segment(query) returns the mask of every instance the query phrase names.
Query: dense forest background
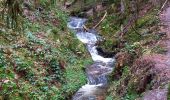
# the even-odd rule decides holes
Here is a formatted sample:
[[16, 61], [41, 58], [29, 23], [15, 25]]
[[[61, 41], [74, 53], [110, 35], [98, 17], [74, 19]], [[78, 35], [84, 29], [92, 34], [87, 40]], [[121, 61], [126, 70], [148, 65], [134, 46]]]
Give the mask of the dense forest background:
[[69, 19], [69, 16], [88, 18], [88, 21], [86, 25], [86, 30], [93, 28], [97, 30], [100, 36], [104, 37], [104, 41], [97, 43], [104, 53], [110, 52], [115, 54], [116, 61], [114, 71], [109, 77], [110, 84], [107, 93], [106, 100], [139, 100], [147, 95], [151, 92], [156, 95], [157, 92], [163, 93], [166, 99], [169, 96], [168, 91], [170, 79], [169, 69], [163, 69], [155, 67], [158, 62], [162, 64], [163, 61], [158, 59], [165, 59], [163, 55], [167, 50], [165, 45], [160, 41], [166, 38], [166, 33], [159, 30], [161, 29], [159, 15], [163, 9], [167, 7], [169, 3], [165, 0], [0, 0], [0, 81], [0, 100], [70, 100], [76, 91], [87, 82], [85, 73], [84, 71], [86, 66], [90, 65], [92, 62], [91, 58], [84, 46], [75, 36], [73, 32], [67, 28], [67, 23]]

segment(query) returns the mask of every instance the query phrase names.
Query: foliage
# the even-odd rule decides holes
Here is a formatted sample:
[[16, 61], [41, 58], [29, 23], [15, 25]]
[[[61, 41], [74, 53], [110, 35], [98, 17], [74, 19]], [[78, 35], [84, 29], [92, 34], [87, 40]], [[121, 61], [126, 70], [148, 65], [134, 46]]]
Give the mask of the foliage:
[[[21, 0], [0, 0], [0, 6], [3, 6], [2, 10], [2, 15], [0, 21], [0, 26], [2, 23], [3, 26], [0, 30], [0, 44], [5, 45], [2, 49], [2, 51], [0, 46], [0, 99], [13, 100], [31, 100], [29, 99], [38, 100], [66, 100], [70, 98], [82, 85], [86, 83], [85, 73], [83, 72], [84, 66], [90, 64], [91, 62], [83, 44], [78, 41], [75, 37], [73, 32], [70, 32], [67, 28], [68, 13], [63, 11], [59, 8], [60, 0], [33, 0], [35, 1], [28, 0], [28, 2]], [[147, 30], [158, 21], [154, 16], [155, 12], [151, 13], [149, 12], [146, 16], [140, 17], [136, 22], [134, 28], [130, 27], [130, 28], [123, 38], [126, 42], [120, 51], [124, 51], [134, 55], [140, 55], [149, 51], [159, 53], [164, 51], [161, 47], [157, 46], [152, 47], [148, 49], [147, 43], [153, 43], [160, 38], [160, 37]], [[129, 17], [131, 17], [130, 13], [132, 9], [131, 4], [128, 0], [125, 0], [125, 14], [120, 14], [120, 0], [105, 0], [101, 2], [107, 2], [108, 5], [113, 4], [108, 7], [108, 16], [104, 19], [99, 28], [102, 34], [106, 40], [102, 43], [102, 48], [107, 51], [111, 51], [120, 43], [119, 36], [115, 37], [120, 30], [121, 32], [121, 27], [128, 23]], [[120, 79], [112, 81], [109, 90], [109, 95], [105, 100], [112, 100], [116, 99], [121, 100], [133, 100], [139, 97], [141, 94], [136, 93], [128, 83], [128, 79], [131, 73], [130, 70], [131, 70], [129, 66], [124, 66], [122, 70], [122, 74], [120, 77]], [[78, 12], [82, 10], [86, 12], [85, 9], [92, 5], [96, 5], [102, 1], [90, 0], [78, 0], [77, 3], [68, 9], [70, 11], [74, 10]], [[97, 16], [98, 17], [104, 13], [99, 12]], [[146, 28], [146, 31], [139, 31]], [[23, 13], [23, 11], [27, 12], [28, 14]], [[11, 29], [16, 29], [15, 31]], [[21, 28], [23, 30], [21, 33]]]
[[0, 51], [0, 68], [5, 68], [6, 66], [6, 64], [5, 61], [6, 63], [5, 58], [1, 50]]
[[129, 90], [123, 99], [124, 100], [134, 100], [139, 97], [139, 93], [138, 95], [135, 91], [134, 93], [132, 89], [130, 92]]
[[62, 83], [64, 82], [64, 78], [63, 73], [61, 68], [60, 70], [59, 64], [56, 59], [52, 59], [49, 64], [50, 67], [52, 72], [52, 75], [50, 76], [53, 80], [57, 80]]
[[158, 45], [159, 46], [156, 46], [151, 49], [152, 51], [151, 52], [160, 54], [164, 54], [166, 51], [166, 49]]
[[17, 29], [15, 28], [20, 29], [22, 28], [22, 16], [21, 18], [22, 14], [22, 6], [23, 0], [4, 0], [0, 3], [3, 3], [3, 9], [1, 13], [2, 13], [2, 14], [1, 18], [5, 20], [8, 28]]
[[170, 100], [170, 85], [169, 83], [168, 90], [168, 98], [166, 99]]
[[[25, 15], [25, 17], [22, 16], [24, 20], [22, 26], [25, 29], [22, 31], [24, 34], [17, 30], [14, 31], [8, 28], [4, 27], [0, 30], [3, 33], [0, 33], [0, 43], [2, 43], [2, 50], [0, 47], [0, 82], [1, 80], [0, 87], [1, 92], [0, 94], [0, 98], [10, 100], [27, 100], [32, 99], [39, 100], [65, 100], [66, 98], [70, 99], [69, 97], [78, 90], [81, 85], [85, 84], [86, 78], [84, 73], [82, 67], [88, 64], [89, 60], [82, 60], [88, 58], [87, 53], [83, 44], [79, 42], [74, 35], [74, 33], [67, 30], [67, 21], [68, 17], [66, 13], [58, 9], [59, 8], [53, 6], [49, 9], [45, 9], [41, 12], [32, 9], [30, 10], [31, 14], [36, 15], [34, 20], [29, 19], [29, 16]], [[42, 0], [40, 4], [44, 2], [47, 2]], [[44, 3], [45, 8], [47, 5]], [[81, 81], [77, 80], [78, 77]], [[56, 0], [52, 0], [53, 3]], [[11, 2], [18, 1], [15, 0]], [[33, 4], [34, 6], [33, 2], [29, 2]]]
[[[129, 83], [128, 81], [130, 80], [128, 80], [131, 74], [130, 69], [130, 67], [128, 66], [124, 66], [122, 70], [123, 70], [122, 73], [121, 78], [119, 80], [115, 80], [110, 83], [109, 92], [110, 93], [108, 97], [107, 96], [107, 100], [134, 100], [140, 96], [140, 95], [131, 88]], [[123, 92], [120, 92], [121, 91]]]
[[125, 38], [129, 43], [138, 42], [142, 39], [142, 36], [138, 33], [133, 30], [131, 32], [127, 33], [127, 36], [126, 34]]
[[106, 100], [113, 100], [113, 97], [110, 95], [106, 97]]
[[[158, 21], [156, 17], [155, 19], [155, 11], [151, 12], [149, 12], [149, 13], [139, 18], [135, 27], [134, 28], [130, 28], [127, 33], [126, 32], [123, 38], [125, 42], [126, 41], [123, 45], [124, 45], [121, 51], [130, 53], [132, 55], [136, 57], [140, 57], [147, 52], [151, 52], [146, 54], [157, 53], [159, 53], [165, 51], [162, 48], [156, 45], [153, 45], [160, 39], [162, 39], [156, 34], [157, 30], [157, 28], [155, 24], [157, 24]], [[109, 88], [109, 95], [108, 100], [112, 99], [110, 98], [117, 100], [134, 100], [140, 97], [141, 95], [141, 94], [137, 92], [135, 86], [139, 86], [140, 89], [140, 85], [138, 84], [134, 84], [141, 75], [132, 77], [130, 76], [133, 76], [133, 73], [131, 73], [133, 69], [127, 66], [123, 66], [120, 70], [123, 70], [119, 79], [115, 79], [111, 81], [111, 85]], [[145, 70], [142, 66], [143, 69], [140, 69], [140, 71]], [[150, 65], [143, 65], [147, 67]], [[143, 72], [147, 75], [146, 71]], [[147, 86], [144, 88], [148, 89]], [[137, 73], [139, 74], [140, 72], [138, 71]], [[139, 65], [138, 65], [136, 66], [141, 66]], [[131, 66], [130, 64], [129, 66]], [[140, 78], [139, 80], [141, 80]], [[149, 85], [148, 83], [147, 85]], [[143, 73], [142, 74], [143, 76]], [[134, 78], [135, 77], [137, 78]]]
[[[152, 25], [155, 25], [156, 23], [158, 23], [158, 18], [155, 16], [156, 15], [157, 11], [152, 11], [152, 10], [147, 13], [146, 15], [138, 19], [137, 21], [137, 26], [139, 28], [151, 27]], [[152, 11], [152, 12], [151, 12]]]
[[77, 90], [78, 89], [85, 83], [86, 83], [86, 79], [85, 74], [82, 69], [83, 66], [84, 68], [84, 61], [86, 62], [86, 58], [85, 60], [82, 60], [79, 61], [75, 64], [74, 65], [75, 67], [68, 66], [68, 69], [67, 69], [65, 74], [66, 78], [66, 84], [63, 85], [62, 90], [65, 96], [63, 97], [67, 97], [68, 100], [69, 98], [69, 97], [73, 95]]
[[[119, 24], [117, 24], [118, 17], [115, 13], [114, 15], [110, 15], [106, 17], [106, 18], [102, 23], [100, 27], [101, 27], [101, 33], [106, 34], [107, 37], [107, 33], [109, 36], [113, 36], [113, 33], [117, 31], [118, 29], [119, 31], [119, 26], [120, 28]], [[112, 20], [112, 24], [111, 22]], [[113, 20], [114, 20], [114, 21], [113, 22]]]

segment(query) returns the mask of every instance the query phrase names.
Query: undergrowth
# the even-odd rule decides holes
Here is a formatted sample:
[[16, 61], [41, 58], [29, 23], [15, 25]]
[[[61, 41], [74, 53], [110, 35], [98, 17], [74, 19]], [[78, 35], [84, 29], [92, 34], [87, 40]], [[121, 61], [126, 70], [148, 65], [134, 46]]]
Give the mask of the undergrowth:
[[[118, 16], [120, 12], [113, 11], [116, 10], [114, 3], [112, 9], [112, 13], [109, 11], [111, 14], [107, 16], [101, 25], [100, 29], [102, 30], [102, 35], [106, 38], [105, 45], [102, 45], [103, 48], [109, 49], [114, 47], [114, 49], [116, 48], [115, 43], [118, 45], [119, 52], [125, 52], [133, 56], [132, 61], [134, 58], [138, 58], [145, 54], [162, 53], [166, 52], [164, 51], [166, 50], [159, 45], [154, 45], [163, 37], [159, 35], [158, 30], [158, 23], [159, 21], [157, 17], [157, 11], [153, 8], [147, 12], [147, 13], [142, 16], [139, 16], [135, 23], [134, 23], [129, 27], [128, 31], [123, 34], [122, 38], [120, 38], [120, 34], [121, 28], [122, 25], [126, 26], [127, 23], [130, 18], [127, 16], [120, 21], [121, 17], [122, 16]], [[113, 71], [113, 72], [110, 78], [110, 86], [108, 90], [108, 95], [105, 100], [134, 100], [142, 97], [140, 92], [139, 94], [131, 84], [135, 83], [135, 79], [129, 79], [131, 75], [133, 75], [131, 72], [132, 68], [131, 70], [132, 63], [128, 63], [130, 64], [127, 66], [122, 66], [118, 64], [115, 69], [118, 69], [120, 73], [113, 73], [117, 71]], [[120, 74], [118, 79], [114, 79], [113, 75], [117, 76], [114, 74]], [[112, 15], [113, 13], [114, 12], [114, 15]], [[119, 61], [122, 63], [124, 62]]]
[[[81, 68], [92, 62], [88, 59], [90, 59], [83, 44], [76, 39], [74, 33], [67, 29], [67, 21], [68, 17], [67, 13], [62, 11], [57, 8], [48, 6], [50, 7], [46, 9], [44, 7], [42, 12], [37, 9], [22, 9], [27, 11], [32, 14], [33, 18], [29, 15], [25, 15], [23, 22], [23, 26], [22, 26], [24, 30], [21, 31], [9, 29], [8, 27], [1, 27], [0, 32], [0, 93], [0, 99], [11, 100], [57, 100], [63, 100], [70, 99], [73, 94], [84, 84], [86, 83], [86, 79], [85, 74]], [[47, 4], [42, 0], [41, 5], [43, 7]], [[33, 8], [34, 5], [29, 5]], [[5, 24], [4, 20], [1, 22]]]

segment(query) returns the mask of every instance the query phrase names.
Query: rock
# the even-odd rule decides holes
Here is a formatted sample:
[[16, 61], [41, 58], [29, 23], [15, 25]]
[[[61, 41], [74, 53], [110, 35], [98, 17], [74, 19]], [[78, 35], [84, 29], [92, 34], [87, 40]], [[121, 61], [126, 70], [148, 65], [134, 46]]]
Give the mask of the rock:
[[94, 14], [93, 9], [88, 10], [86, 13], [85, 13], [87, 17], [92, 17]]
[[111, 58], [115, 56], [115, 52], [107, 52], [107, 51], [102, 49], [101, 47], [97, 47], [96, 49], [97, 49], [99, 55], [103, 56], [105, 58]]
[[165, 89], [154, 89], [156, 90], [152, 90], [148, 91], [145, 93], [144, 94], [143, 100], [167, 100], [167, 92], [169, 92]]

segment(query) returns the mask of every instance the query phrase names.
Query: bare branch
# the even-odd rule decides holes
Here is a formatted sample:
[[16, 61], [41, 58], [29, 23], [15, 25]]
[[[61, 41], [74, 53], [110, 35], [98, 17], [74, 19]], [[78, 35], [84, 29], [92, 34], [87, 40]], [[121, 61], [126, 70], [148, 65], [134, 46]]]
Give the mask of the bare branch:
[[107, 14], [107, 11], [105, 11], [105, 13], [101, 20], [93, 27], [93, 29], [97, 28], [105, 18]]
[[165, 6], [168, 1], [169, 0], [165, 0], [165, 1], [160, 10], [158, 13], [159, 14], [160, 14], [162, 10]]

